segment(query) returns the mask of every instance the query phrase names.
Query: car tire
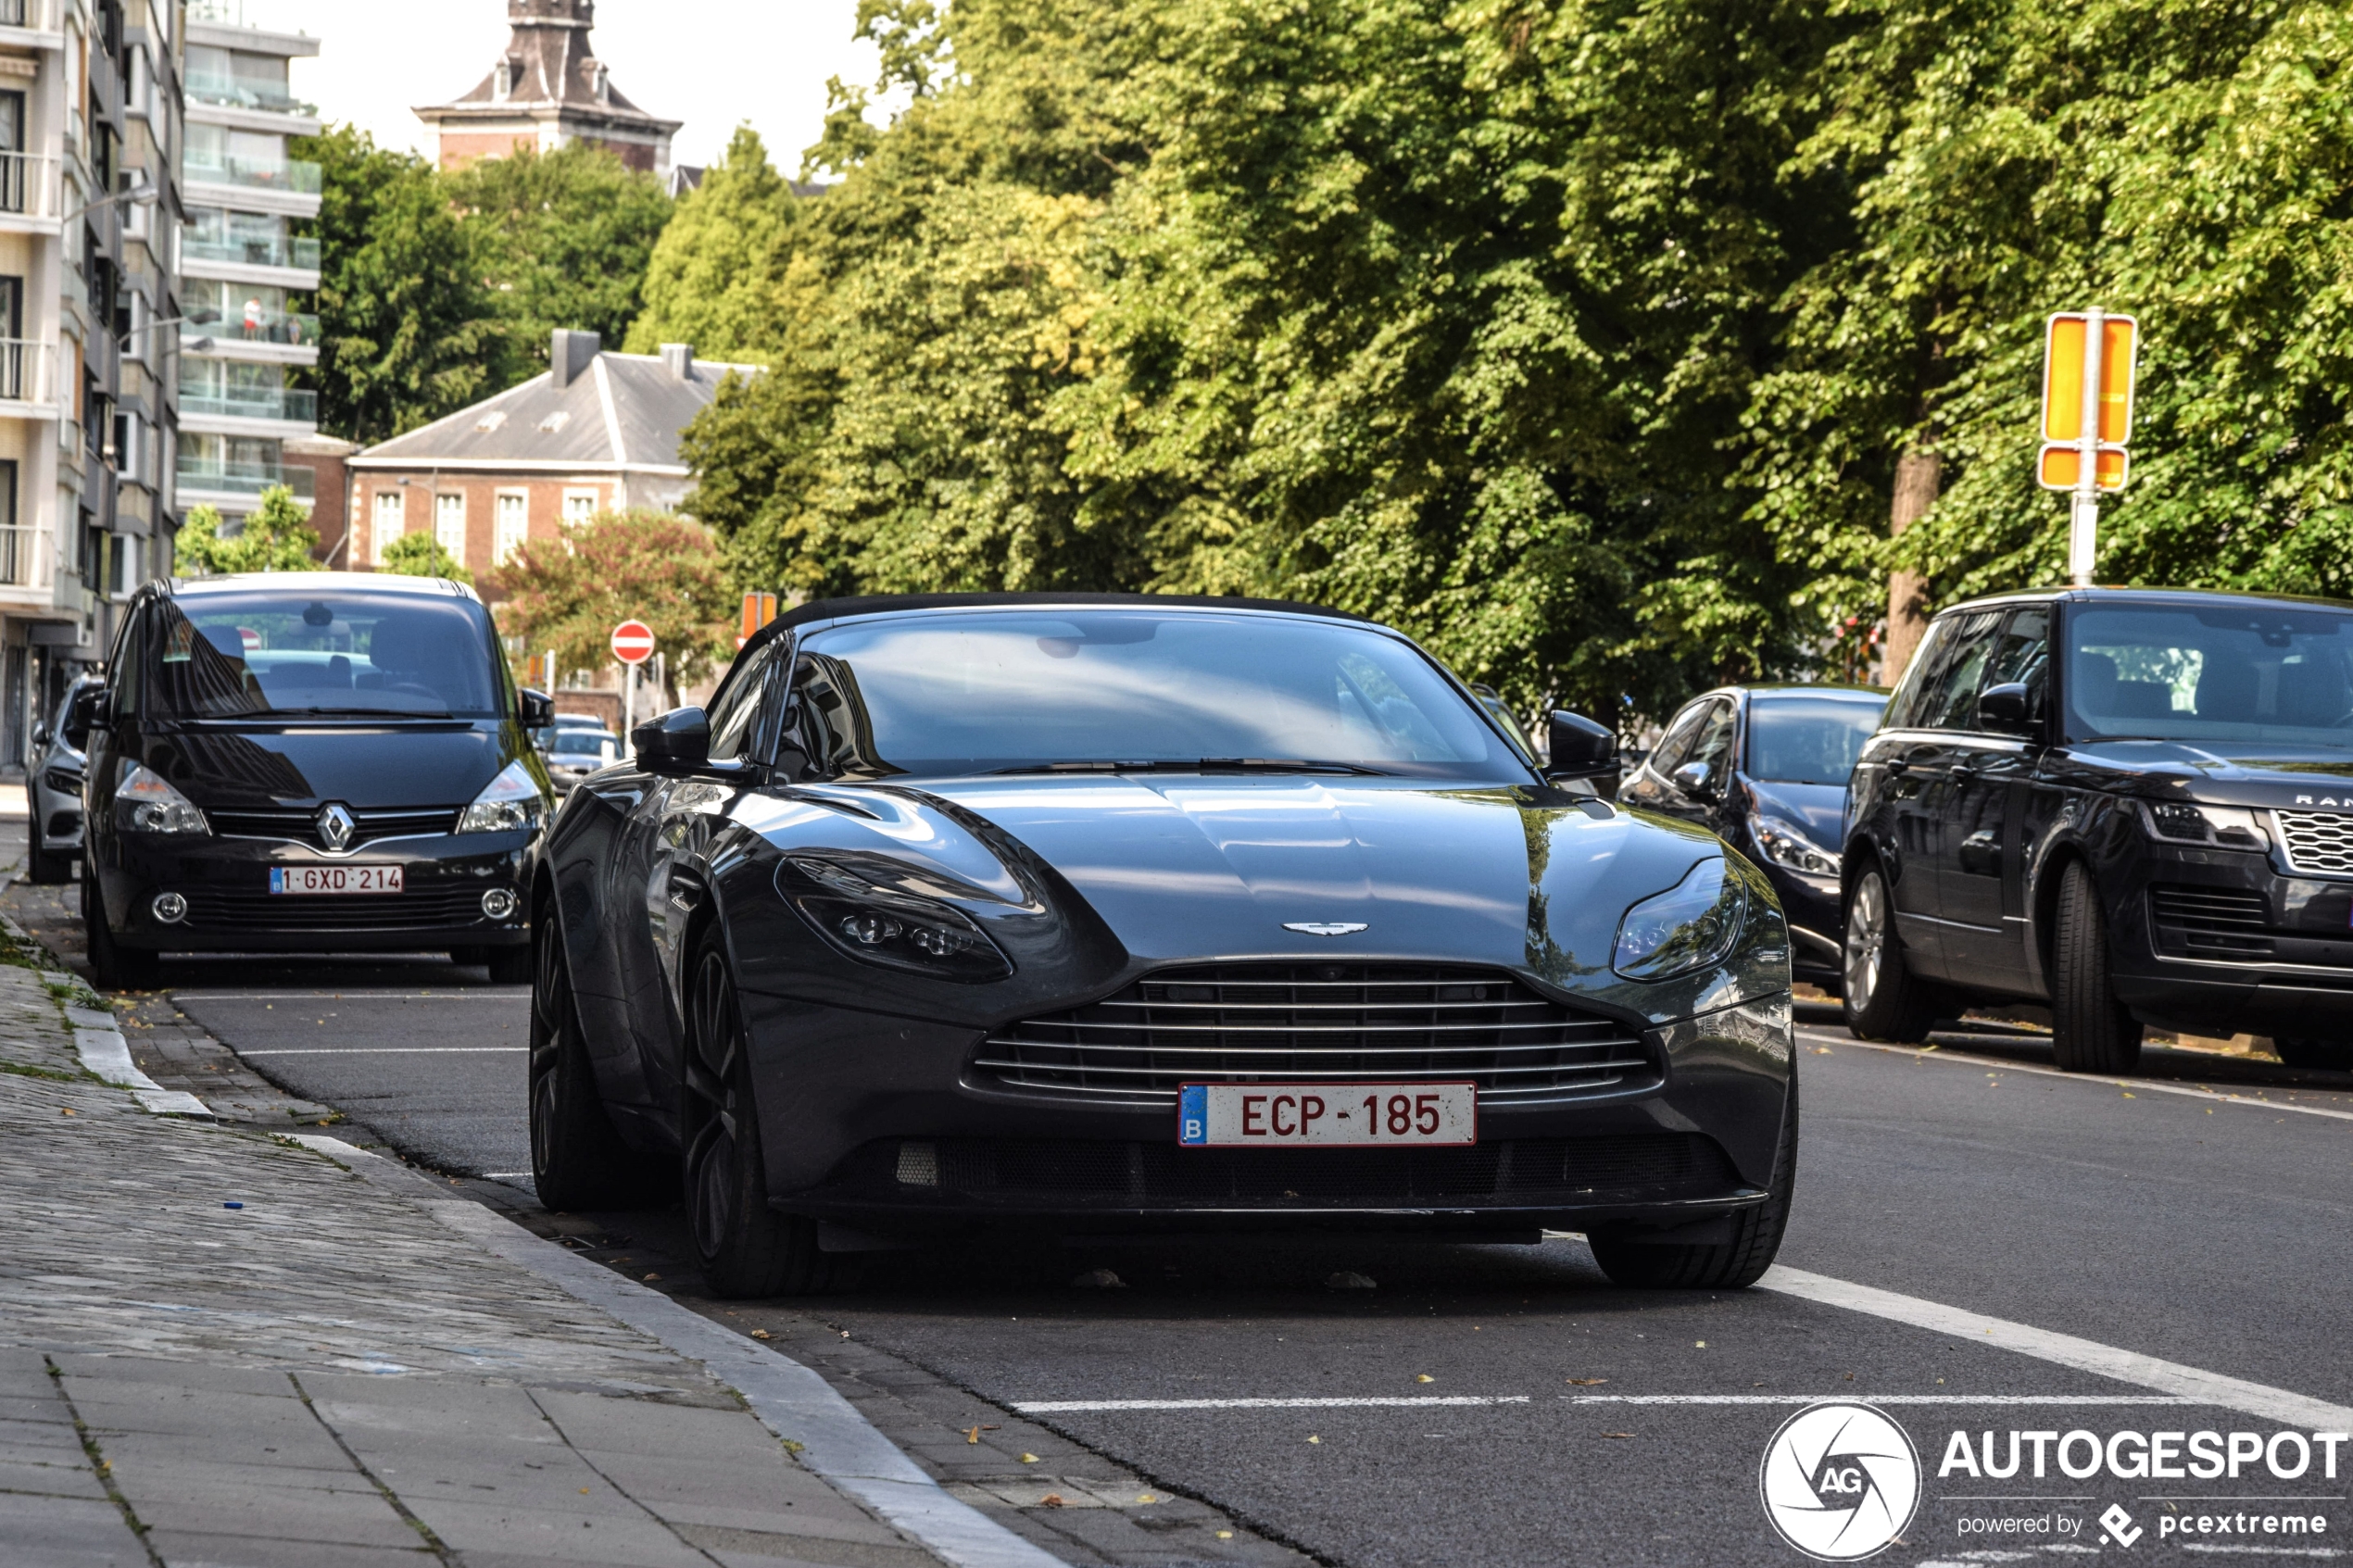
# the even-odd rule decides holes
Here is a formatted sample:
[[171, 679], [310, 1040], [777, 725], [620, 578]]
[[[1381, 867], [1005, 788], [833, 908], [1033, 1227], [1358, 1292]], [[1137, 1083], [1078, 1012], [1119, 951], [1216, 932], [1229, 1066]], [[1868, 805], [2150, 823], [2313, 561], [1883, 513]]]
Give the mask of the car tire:
[[2353, 1041], [2300, 1037], [2274, 1037], [2272, 1042], [2274, 1052], [2284, 1065], [2299, 1069], [2341, 1072], [2353, 1071]]
[[535, 972], [535, 950], [529, 947], [490, 948], [484, 958], [490, 982], [495, 985], [517, 985], [532, 983]]
[[779, 1212], [769, 1205], [760, 1124], [752, 1092], [748, 1047], [731, 970], [723, 944], [714, 930], [697, 947], [688, 997], [681, 1113], [682, 1173], [687, 1227], [707, 1287], [715, 1298], [735, 1299], [809, 1293], [827, 1286], [835, 1271], [818, 1247], [814, 1221]]
[[551, 921], [541, 922], [530, 1016], [528, 1112], [534, 1182], [541, 1204], [555, 1211], [635, 1207], [646, 1198], [645, 1160], [628, 1148], [614, 1128], [598, 1090], [570, 984], [561, 945]]
[[35, 885], [61, 885], [71, 879], [73, 855], [69, 852], [56, 852], [46, 848], [36, 804], [30, 828], [27, 859], [27, 880]]
[[2117, 1073], [2131, 1072], [2140, 1060], [2144, 1027], [2116, 997], [2110, 979], [2110, 947], [2097, 887], [2088, 866], [2074, 859], [2062, 869], [2054, 929], [2052, 980], [2054, 1055], [2058, 1068], [2071, 1073]]
[[85, 931], [85, 951], [96, 985], [103, 990], [130, 990], [153, 989], [159, 980], [160, 967], [159, 956], [151, 951], [120, 947], [107, 925], [94, 875], [84, 875], [81, 889], [81, 907]]
[[1732, 1215], [1733, 1237], [1730, 1242], [1710, 1244], [1655, 1244], [1626, 1237], [1594, 1236], [1589, 1242], [1597, 1264], [1614, 1284], [1629, 1288], [1736, 1289], [1754, 1285], [1773, 1262], [1783, 1236], [1791, 1208], [1799, 1129], [1799, 1101], [1796, 1077], [1792, 1073], [1768, 1198], [1764, 1203]]
[[1843, 941], [1845, 970], [1841, 999], [1846, 1026], [1856, 1038], [1910, 1044], [1927, 1039], [1944, 994], [1910, 972], [1894, 922], [1892, 897], [1883, 871], [1873, 863], [1861, 871], [1846, 901]]

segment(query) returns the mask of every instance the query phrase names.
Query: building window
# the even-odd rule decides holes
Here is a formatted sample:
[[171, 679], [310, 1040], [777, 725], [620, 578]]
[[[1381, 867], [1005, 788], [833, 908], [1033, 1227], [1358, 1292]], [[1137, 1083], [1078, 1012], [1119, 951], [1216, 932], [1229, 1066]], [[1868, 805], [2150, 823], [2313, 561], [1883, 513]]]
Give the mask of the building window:
[[464, 492], [440, 492], [435, 498], [435, 534], [440, 545], [459, 564], [466, 563], [466, 499]]
[[496, 496], [494, 565], [505, 566], [526, 540], [528, 529], [528, 494], [522, 491], [499, 491]]
[[598, 509], [598, 493], [593, 489], [569, 489], [564, 493], [563, 505], [564, 522], [569, 526], [587, 521], [594, 518]]
[[374, 519], [371, 544], [371, 564], [382, 565], [389, 544], [406, 532], [405, 514], [405, 495], [399, 490], [378, 490], [374, 499]]

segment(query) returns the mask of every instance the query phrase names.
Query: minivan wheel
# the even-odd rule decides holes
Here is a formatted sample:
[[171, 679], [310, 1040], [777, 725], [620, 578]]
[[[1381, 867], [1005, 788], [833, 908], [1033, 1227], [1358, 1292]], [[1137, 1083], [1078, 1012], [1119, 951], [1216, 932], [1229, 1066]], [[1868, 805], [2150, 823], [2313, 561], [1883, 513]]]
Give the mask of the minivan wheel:
[[540, 1202], [553, 1211], [629, 1207], [642, 1196], [644, 1161], [622, 1141], [602, 1104], [579, 1024], [560, 940], [550, 921], [541, 924], [529, 1027], [528, 1120], [535, 1185]]
[[535, 975], [535, 957], [533, 949], [527, 947], [490, 948], [484, 958], [490, 982], [496, 985], [518, 985], [531, 983]]
[[1858, 1038], [1915, 1044], [1928, 1037], [1940, 994], [1909, 971], [1893, 916], [1893, 904], [1885, 876], [1878, 865], [1870, 865], [1858, 875], [1848, 902], [1844, 934], [1843, 1017], [1850, 1031]]
[[97, 987], [107, 990], [153, 989], [158, 982], [160, 970], [159, 956], [149, 950], [121, 947], [107, 925], [94, 872], [82, 878], [81, 907], [85, 931], [85, 950]]
[[815, 1222], [778, 1211], [769, 1206], [761, 1134], [736, 988], [723, 945], [714, 930], [698, 947], [688, 1000], [681, 1127], [685, 1199], [688, 1227], [708, 1289], [723, 1299], [806, 1293], [824, 1286], [832, 1271], [817, 1245]]
[[2138, 1064], [2143, 1042], [2143, 1024], [2116, 998], [2110, 978], [2111, 952], [2097, 888], [2088, 866], [2075, 859], [2062, 871], [2054, 931], [2052, 975], [2054, 1055], [2063, 1072], [2117, 1073], [2131, 1072]]
[[2273, 1037], [2273, 1050], [2284, 1064], [2293, 1068], [2339, 1072], [2353, 1071], [2353, 1041], [2298, 1037]]
[[1782, 1237], [1791, 1206], [1798, 1137], [1798, 1095], [1795, 1076], [1791, 1077], [1783, 1123], [1768, 1202], [1732, 1216], [1733, 1236], [1729, 1243], [1650, 1245], [1628, 1238], [1592, 1237], [1588, 1241], [1597, 1263], [1614, 1284], [1629, 1288], [1738, 1289], [1753, 1285], [1772, 1263]]

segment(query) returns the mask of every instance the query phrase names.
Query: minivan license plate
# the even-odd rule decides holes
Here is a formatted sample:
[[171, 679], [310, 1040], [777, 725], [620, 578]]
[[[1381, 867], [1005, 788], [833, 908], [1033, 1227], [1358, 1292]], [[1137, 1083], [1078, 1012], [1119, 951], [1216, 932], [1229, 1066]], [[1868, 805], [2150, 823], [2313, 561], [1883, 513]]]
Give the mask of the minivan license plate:
[[1188, 1147], [1286, 1147], [1463, 1146], [1476, 1144], [1476, 1085], [1471, 1082], [1421, 1083], [1187, 1085], [1180, 1088], [1179, 1144]]
[[404, 892], [403, 867], [396, 865], [271, 867], [270, 892], [274, 895], [375, 895], [396, 894]]

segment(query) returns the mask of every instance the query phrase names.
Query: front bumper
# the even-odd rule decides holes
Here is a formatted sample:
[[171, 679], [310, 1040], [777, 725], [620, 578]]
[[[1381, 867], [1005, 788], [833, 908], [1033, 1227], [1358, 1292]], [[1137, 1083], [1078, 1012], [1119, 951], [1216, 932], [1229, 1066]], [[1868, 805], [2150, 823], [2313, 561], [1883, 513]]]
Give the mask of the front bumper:
[[2110, 910], [2113, 983], [2119, 998], [2149, 1023], [2209, 1035], [2250, 1034], [2353, 1039], [2353, 881], [2284, 872], [2270, 858], [2250, 853], [2155, 846], [2139, 854]]
[[[527, 888], [535, 835], [525, 833], [445, 834], [379, 840], [340, 857], [282, 840], [201, 835], [113, 834], [107, 863], [95, 869], [109, 929], [125, 948], [159, 951], [410, 951], [455, 947], [506, 947], [528, 943]], [[404, 891], [396, 895], [293, 896], [269, 893], [272, 866], [396, 865], [403, 869]], [[157, 919], [152, 902], [166, 891], [182, 895], [189, 910], [177, 923]], [[513, 912], [500, 920], [484, 913], [484, 894], [503, 887], [514, 896]]]
[[880, 1235], [951, 1233], [979, 1224], [1050, 1225], [1069, 1232], [1342, 1229], [1453, 1234], [1655, 1230], [1705, 1223], [1766, 1200], [1787, 1109], [1793, 1068], [1787, 994], [1646, 1032], [1663, 1076], [1629, 1091], [1536, 1105], [1480, 1105], [1478, 1145], [1447, 1149], [1187, 1149], [1177, 1147], [1176, 1108], [1102, 1105], [989, 1085], [969, 1064], [983, 1038], [974, 1031], [747, 994], [744, 1000], [773, 1204], [789, 1211]]

